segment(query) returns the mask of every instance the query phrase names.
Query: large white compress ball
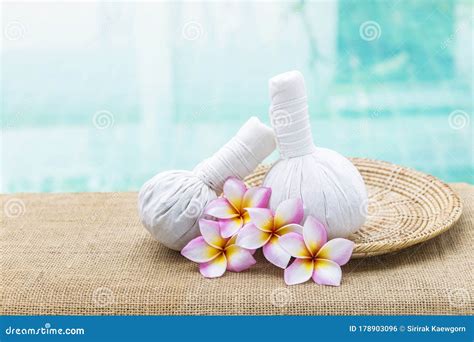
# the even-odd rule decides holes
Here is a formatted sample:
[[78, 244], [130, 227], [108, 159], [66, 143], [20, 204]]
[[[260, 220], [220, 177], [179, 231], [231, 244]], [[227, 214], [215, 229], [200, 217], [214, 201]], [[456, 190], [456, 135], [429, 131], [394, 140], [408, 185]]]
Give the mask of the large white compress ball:
[[271, 168], [264, 181], [264, 186], [273, 188], [270, 205], [273, 210], [283, 201], [290, 198], [302, 198], [306, 215], [312, 215], [327, 226], [329, 238], [342, 237], [347, 237], [358, 230], [364, 223], [367, 210], [367, 191], [363, 180], [357, 169], [347, 158], [332, 150], [314, 146], [309, 119], [305, 83], [302, 74], [296, 70], [273, 77], [269, 82], [271, 104], [269, 112], [280, 152], [280, 158]]
[[273, 130], [260, 122], [256, 117], [251, 117], [240, 129], [234, 137], [210, 158], [203, 161], [192, 171], [175, 170], [163, 172], [153, 177], [143, 185], [139, 193], [138, 204], [139, 215], [143, 224], [153, 237], [164, 245], [174, 250], [180, 250], [191, 240], [199, 235], [198, 222], [207, 204], [218, 196], [222, 191], [223, 184], [227, 178], [232, 176], [242, 179], [251, 173], [275, 148], [275, 141]]

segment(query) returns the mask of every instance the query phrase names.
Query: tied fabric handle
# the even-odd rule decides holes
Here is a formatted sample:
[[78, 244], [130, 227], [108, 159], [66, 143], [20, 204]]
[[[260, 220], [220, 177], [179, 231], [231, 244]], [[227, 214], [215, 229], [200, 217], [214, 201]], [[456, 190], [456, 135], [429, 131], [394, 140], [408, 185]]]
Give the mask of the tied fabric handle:
[[275, 137], [272, 129], [263, 124], [256, 117], [252, 117], [244, 124], [233, 138], [221, 148], [210, 158], [205, 160], [194, 169], [195, 174], [206, 184], [218, 193], [222, 191], [223, 185], [227, 178], [232, 177], [236, 177], [242, 179], [249, 175], [275, 148]]
[[313, 153], [315, 151], [308, 112], [307, 98], [304, 96], [297, 99], [270, 106], [269, 113], [273, 129], [274, 127], [277, 142], [280, 152], [282, 158], [289, 158], [301, 156]]

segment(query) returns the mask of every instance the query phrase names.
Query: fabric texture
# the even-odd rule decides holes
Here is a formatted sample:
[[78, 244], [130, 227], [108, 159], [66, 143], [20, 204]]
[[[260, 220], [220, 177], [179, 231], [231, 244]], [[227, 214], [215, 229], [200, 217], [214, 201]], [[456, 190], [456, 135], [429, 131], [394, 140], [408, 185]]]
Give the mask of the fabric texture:
[[431, 240], [393, 254], [349, 261], [344, 267], [341, 287], [318, 286], [312, 282], [286, 287], [283, 277], [283, 271], [264, 260], [260, 252], [256, 252], [257, 264], [249, 270], [241, 273], [227, 273], [220, 279], [206, 279], [200, 275], [197, 265], [156, 242], [142, 226], [136, 211], [137, 193], [23, 194], [2, 195], [2, 217], [0, 237], [1, 267], [0, 315], [43, 315], [47, 314], [96, 315], [365, 315], [375, 314], [386, 315], [420, 314], [470, 315], [474, 314], [472, 298], [473, 290], [474, 186], [465, 184], [452, 184], [453, 189], [463, 198], [464, 209], [461, 218], [450, 230]]

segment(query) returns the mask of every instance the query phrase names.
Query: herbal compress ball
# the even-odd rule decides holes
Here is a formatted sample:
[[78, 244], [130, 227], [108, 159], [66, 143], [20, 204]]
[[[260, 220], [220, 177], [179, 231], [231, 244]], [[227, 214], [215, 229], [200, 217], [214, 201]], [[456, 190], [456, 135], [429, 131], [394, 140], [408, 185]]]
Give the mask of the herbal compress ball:
[[314, 146], [309, 118], [305, 84], [302, 74], [296, 70], [273, 77], [269, 82], [269, 87], [271, 103], [269, 113], [276, 136], [278, 147], [280, 151], [280, 158], [269, 171], [264, 181], [264, 186], [272, 188], [272, 196], [269, 204], [273, 210], [283, 201], [290, 198], [302, 198], [306, 215], [312, 215], [327, 226], [329, 238], [346, 237], [358, 230], [364, 224], [367, 202], [367, 191], [363, 180], [357, 169], [347, 158], [332, 150]]
[[198, 222], [206, 205], [220, 194], [224, 183], [227, 178], [232, 176], [242, 179], [251, 173], [259, 163], [263, 161], [275, 148], [275, 142], [273, 130], [260, 122], [255, 116], [245, 123], [234, 137], [210, 158], [203, 161], [192, 171], [177, 170], [164, 172], [156, 175], [144, 184], [139, 193], [138, 205], [139, 213], [142, 223], [154, 238], [169, 248], [176, 250], [180, 250], [191, 240], [199, 235], [199, 229]]

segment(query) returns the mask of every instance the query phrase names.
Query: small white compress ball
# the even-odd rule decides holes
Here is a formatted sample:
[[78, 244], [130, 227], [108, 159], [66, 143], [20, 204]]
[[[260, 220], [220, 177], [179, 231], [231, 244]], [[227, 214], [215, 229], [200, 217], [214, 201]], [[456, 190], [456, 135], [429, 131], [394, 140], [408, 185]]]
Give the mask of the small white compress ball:
[[271, 104], [269, 112], [280, 152], [280, 158], [269, 171], [264, 181], [264, 186], [273, 188], [270, 205], [273, 210], [283, 201], [290, 198], [302, 198], [305, 209], [305, 215], [312, 215], [327, 226], [329, 238], [342, 237], [347, 237], [358, 230], [364, 223], [367, 210], [367, 191], [363, 180], [360, 174], [353, 164], [346, 158], [338, 153], [329, 149], [316, 147], [313, 142], [309, 118], [305, 84], [302, 74], [296, 70], [273, 77], [269, 82]]
[[251, 173], [275, 148], [275, 140], [273, 130], [260, 122], [255, 116], [245, 123], [234, 137], [210, 158], [203, 161], [192, 171], [177, 170], [163, 172], [153, 177], [143, 185], [139, 193], [138, 206], [140, 218], [143, 224], [153, 237], [167, 247], [176, 250], [180, 250], [191, 240], [199, 235], [198, 221], [201, 216], [206, 205], [220, 194], [224, 183], [227, 178], [233, 176], [242, 179]]

